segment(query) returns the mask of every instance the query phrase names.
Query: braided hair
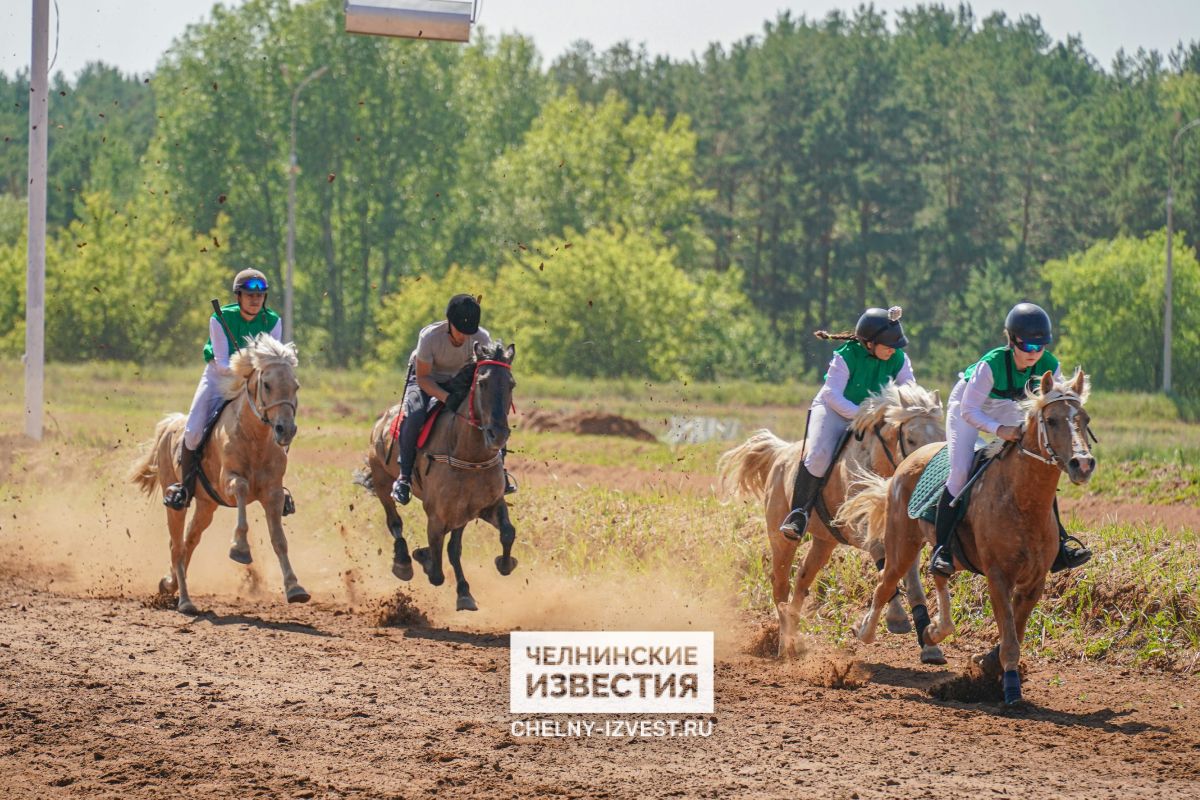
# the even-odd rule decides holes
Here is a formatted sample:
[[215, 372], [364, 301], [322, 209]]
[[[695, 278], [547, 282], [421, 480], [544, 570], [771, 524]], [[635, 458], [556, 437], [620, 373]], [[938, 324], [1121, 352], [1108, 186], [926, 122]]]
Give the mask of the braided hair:
[[852, 331], [847, 331], [836, 333], [831, 333], [825, 330], [818, 330], [813, 332], [816, 338], [824, 340], [849, 341], [853, 341], [858, 339], [857, 335]]

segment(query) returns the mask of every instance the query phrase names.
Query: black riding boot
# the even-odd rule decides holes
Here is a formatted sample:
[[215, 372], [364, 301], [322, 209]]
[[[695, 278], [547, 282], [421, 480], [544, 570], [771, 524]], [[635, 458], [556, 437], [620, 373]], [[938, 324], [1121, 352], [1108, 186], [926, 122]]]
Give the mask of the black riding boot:
[[196, 451], [183, 446], [181, 450], [180, 471], [181, 481], [171, 485], [165, 490], [163, 501], [164, 505], [174, 510], [184, 510], [189, 506], [194, 493], [194, 489], [196, 478]]
[[1055, 560], [1052, 565], [1051, 572], [1055, 573], [1063, 570], [1076, 568], [1086, 563], [1092, 557], [1092, 552], [1087, 548], [1075, 537], [1068, 535], [1061, 521], [1056, 498], [1053, 504], [1053, 511], [1059, 534], [1059, 550]]
[[930, 568], [932, 572], [948, 577], [952, 576], [954, 572], [953, 559], [949, 546], [954, 524], [955, 510], [949, 505], [954, 498], [947, 489], [943, 489], [937, 505], [935, 526], [936, 538], [936, 546], [931, 557]]
[[[503, 471], [505, 483], [504, 495], [509, 495], [518, 492], [518, 487], [515, 481], [505, 467]], [[501, 450], [502, 456], [502, 465], [507, 456], [507, 448]]]
[[411, 476], [416, 456], [417, 444], [421, 429], [424, 423], [424, 415], [418, 414], [406, 414], [401, 423], [398, 440], [399, 454], [399, 476], [393, 486], [392, 495], [395, 500], [402, 505], [408, 504], [411, 499]]
[[809, 511], [814, 503], [821, 484], [822, 478], [812, 475], [804, 464], [800, 464], [797, 469], [792, 496], [792, 509], [779, 528], [786, 538], [798, 541], [802, 538], [807, 526]]

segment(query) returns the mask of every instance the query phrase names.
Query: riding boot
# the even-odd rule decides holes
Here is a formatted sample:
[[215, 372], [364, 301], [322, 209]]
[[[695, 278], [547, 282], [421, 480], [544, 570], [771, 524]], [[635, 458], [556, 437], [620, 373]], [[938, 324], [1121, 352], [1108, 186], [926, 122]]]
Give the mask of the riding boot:
[[781, 525], [779, 529], [789, 540], [798, 541], [802, 538], [807, 526], [809, 512], [815, 500], [821, 485], [822, 478], [811, 474], [805, 464], [800, 464], [797, 470], [792, 495], [792, 510]]
[[1051, 572], [1055, 573], [1063, 570], [1076, 568], [1086, 563], [1092, 557], [1092, 552], [1087, 548], [1075, 537], [1068, 535], [1061, 521], [1057, 500], [1055, 499], [1053, 505], [1053, 511], [1059, 534], [1059, 550], [1055, 560], [1052, 565]]
[[181, 480], [171, 485], [165, 490], [163, 501], [164, 505], [174, 510], [184, 510], [189, 506], [194, 493], [194, 489], [196, 478], [196, 451], [190, 449], [185, 446], [181, 448], [180, 472]]
[[295, 502], [292, 493], [285, 487], [283, 488], [284, 498], [282, 512], [281, 516], [287, 516], [295, 513], [296, 509]]
[[399, 476], [392, 487], [392, 495], [395, 500], [402, 505], [407, 505], [411, 499], [411, 477], [416, 455], [417, 443], [424, 420], [424, 415], [418, 414], [406, 414], [401, 422], [398, 440], [399, 454]]
[[931, 557], [930, 568], [932, 572], [948, 577], [952, 576], [955, 570], [949, 545], [954, 526], [955, 510], [950, 505], [954, 498], [944, 487], [937, 506], [935, 522], [936, 546]]
[[[503, 471], [505, 483], [504, 495], [509, 495], [518, 492], [518, 486], [506, 468]], [[501, 450], [502, 458], [502, 465], [507, 456], [507, 448]]]

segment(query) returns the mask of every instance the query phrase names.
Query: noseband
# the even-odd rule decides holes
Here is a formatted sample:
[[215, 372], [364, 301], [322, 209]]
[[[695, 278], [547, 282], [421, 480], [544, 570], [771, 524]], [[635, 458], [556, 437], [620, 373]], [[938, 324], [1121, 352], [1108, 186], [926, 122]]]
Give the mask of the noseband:
[[270, 409], [280, 405], [289, 405], [295, 415], [297, 408], [296, 402], [285, 399], [275, 401], [266, 405], [261, 405], [262, 377], [261, 371], [255, 370], [259, 373], [254, 396], [251, 396], [249, 388], [249, 379], [245, 385], [246, 399], [252, 411], [261, 422], [269, 426], [273, 424], [266, 414]]
[[[1073, 401], [1079, 402], [1082, 406], [1082, 398], [1073, 392], [1054, 389], [1047, 396], [1038, 412], [1037, 418], [1038, 428], [1038, 441], [1040, 449], [1046, 453], [1049, 457], [1044, 456], [1040, 453], [1028, 450], [1022, 443], [1018, 442], [1017, 447], [1022, 454], [1048, 465], [1057, 467], [1064, 472], [1068, 471], [1067, 462], [1057, 454], [1050, 443], [1046, 428], [1044, 413], [1046, 407], [1054, 402]], [[1090, 436], [1096, 439], [1088, 427], [1085, 436]], [[1025, 427], [1022, 426], [1022, 435]]]

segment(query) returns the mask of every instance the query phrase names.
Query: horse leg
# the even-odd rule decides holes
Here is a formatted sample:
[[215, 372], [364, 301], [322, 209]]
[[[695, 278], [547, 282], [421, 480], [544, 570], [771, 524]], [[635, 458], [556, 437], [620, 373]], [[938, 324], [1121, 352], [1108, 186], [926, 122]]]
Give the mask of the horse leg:
[[938, 603], [938, 611], [937, 618], [925, 631], [925, 642], [929, 644], [937, 644], [955, 632], [951, 611], [951, 603], [949, 589], [949, 577], [934, 573], [933, 577]]
[[798, 629], [800, 618], [809, 595], [809, 591], [819, 572], [828, 562], [838, 543], [830, 539], [813, 535], [803, 563], [797, 575], [791, 599], [788, 603], [779, 603], [777, 607], [780, 623], [779, 639], [781, 655], [796, 655], [798, 648]]
[[[886, 626], [889, 633], [898, 634], [905, 634], [912, 630], [908, 617], [900, 601], [900, 596], [898, 591], [889, 602], [885, 619]], [[886, 550], [884, 542], [872, 539], [866, 550], [877, 565], [884, 563]], [[905, 593], [910, 581], [907, 575], [905, 581]]]
[[506, 502], [502, 499], [498, 503], [481, 514], [480, 518], [497, 528], [500, 534], [500, 541], [502, 548], [502, 554], [495, 559], [495, 564], [499, 573], [504, 576], [510, 575], [518, 565], [517, 559], [511, 555], [512, 546], [515, 542], [516, 530], [510, 519]]
[[431, 585], [440, 586], [444, 581], [444, 576], [442, 568], [442, 545], [446, 530], [444, 523], [432, 516], [427, 519], [427, 535], [429, 546], [416, 549], [411, 555], [422, 567], [430, 581]]
[[194, 501], [195, 510], [187, 526], [184, 538], [184, 564], [185, 572], [190, 566], [190, 561], [203, 533], [211, 523], [216, 509], [215, 504], [204, 502]]
[[885, 607], [889, 605], [895, 597], [901, 578], [914, 563], [922, 545], [921, 539], [912, 535], [904, 536], [905, 530], [888, 534], [886, 541], [888, 551], [883, 569], [879, 574], [879, 579], [873, 595], [871, 606], [854, 632], [858, 639], [866, 644], [874, 641], [879, 620]]
[[988, 589], [1000, 638], [999, 651], [1001, 666], [1004, 671], [1003, 678], [1004, 701], [1008, 705], [1014, 705], [1022, 701], [1019, 671], [1020, 645], [1013, 605], [1013, 600], [1007, 579], [997, 568], [987, 573]]
[[461, 611], [465, 610], [474, 611], [478, 609], [477, 605], [470, 592], [469, 584], [465, 577], [461, 563], [463, 526], [452, 530], [447, 549], [447, 553], [456, 577], [456, 589], [457, 595], [456, 610]]
[[918, 562], [914, 561], [910, 566], [904, 580], [906, 593], [912, 612], [912, 620], [916, 630], [917, 639], [921, 649], [921, 663], [943, 665], [947, 663], [944, 653], [936, 644], [928, 643], [926, 636], [926, 630], [930, 624], [930, 620], [927, 608], [927, 599], [920, 579]]
[[[283, 578], [286, 599], [290, 603], [306, 603], [311, 599], [310, 595], [299, 583], [290, 563], [288, 555], [288, 545], [282, 523], [282, 513], [285, 496], [282, 486], [273, 490], [264, 507], [267, 525], [273, 548], [278, 558]], [[239, 512], [243, 505], [239, 497]]]
[[[167, 574], [160, 580], [158, 587], [159, 595], [166, 597], [174, 595], [181, 587], [185, 587], [186, 579], [180, 581], [180, 573], [186, 571], [186, 562], [184, 558], [183, 536], [186, 517], [186, 510], [179, 510], [167, 509], [167, 517], [169, 536], [169, 545], [170, 557]], [[194, 608], [188, 601], [188, 608], [177, 605], [180, 611], [187, 613], [194, 613]], [[183, 588], [182, 597], [187, 598], [186, 588]]]
[[244, 478], [234, 477], [231, 481], [231, 492], [235, 495], [237, 511], [237, 521], [229, 553], [229, 557], [236, 562], [248, 565], [252, 563], [252, 557], [247, 539], [248, 525], [246, 510], [246, 496], [248, 492], [248, 483]]
[[391, 495], [391, 487], [395, 478], [379, 462], [376, 458], [372, 457], [370, 463], [372, 474], [372, 489], [385, 511], [387, 527], [393, 539], [393, 555], [392, 572], [399, 580], [408, 581], [413, 577], [412, 561], [403, 534], [403, 521], [399, 514], [394, 500]]

